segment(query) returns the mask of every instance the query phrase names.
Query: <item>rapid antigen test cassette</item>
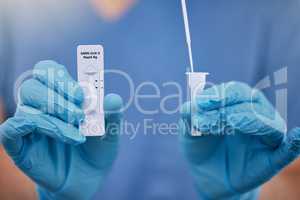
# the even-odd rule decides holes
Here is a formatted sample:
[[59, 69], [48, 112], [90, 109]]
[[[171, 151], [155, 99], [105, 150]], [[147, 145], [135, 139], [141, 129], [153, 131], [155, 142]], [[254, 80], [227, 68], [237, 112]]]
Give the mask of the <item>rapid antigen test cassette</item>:
[[84, 101], [83, 108], [85, 113], [85, 117], [84, 121], [80, 124], [79, 128], [82, 135], [87, 136], [103, 136], [105, 133], [105, 125], [103, 104], [104, 98], [104, 51], [102, 45], [80, 45], [77, 49], [77, 61], [78, 81], [84, 92]]

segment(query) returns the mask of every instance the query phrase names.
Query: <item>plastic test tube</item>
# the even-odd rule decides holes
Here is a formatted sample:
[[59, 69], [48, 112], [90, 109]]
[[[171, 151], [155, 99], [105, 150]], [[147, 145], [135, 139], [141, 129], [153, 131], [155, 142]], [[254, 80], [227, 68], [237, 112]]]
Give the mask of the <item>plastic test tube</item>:
[[195, 105], [196, 105], [196, 98], [201, 94], [204, 89], [206, 82], [206, 78], [208, 74], [209, 73], [203, 72], [186, 72], [188, 85], [188, 99], [189, 97], [191, 108], [190, 106], [191, 122], [191, 126], [190, 124], [191, 131], [191, 135], [194, 136], [201, 136], [202, 134], [202, 133], [195, 129], [193, 125], [193, 121], [192, 118], [197, 112], [196, 106], [192, 106]]

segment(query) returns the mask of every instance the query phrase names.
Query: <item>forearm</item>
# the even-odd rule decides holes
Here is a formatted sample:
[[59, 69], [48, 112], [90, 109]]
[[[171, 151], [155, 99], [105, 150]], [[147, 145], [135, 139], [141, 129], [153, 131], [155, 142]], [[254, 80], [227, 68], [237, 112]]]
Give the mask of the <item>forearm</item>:
[[294, 200], [298, 200], [300, 195], [299, 186], [300, 182], [300, 178], [299, 174], [300, 174], [299, 168], [300, 164], [300, 160], [298, 160], [289, 166], [279, 174], [276, 176], [262, 187], [261, 195], [260, 196], [260, 200], [270, 200], [268, 199], [277, 200], [285, 199]]
[[[14, 164], [1, 146], [0, 149], [0, 172], [1, 170], [0, 177], [0, 199], [4, 199], [17, 200], [21, 199], [26, 200], [32, 200], [37, 199], [34, 187], [34, 185], [31, 180], [24, 175]], [[4, 114], [4, 110], [3, 105], [0, 101], [0, 121], [1, 123], [5, 119]]]
[[16, 167], [6, 154], [3, 148], [1, 146], [0, 148], [0, 172], [1, 170], [0, 177], [0, 199], [4, 199], [17, 200], [21, 199], [26, 200], [32, 200], [37, 199], [36, 196], [34, 188], [34, 184]]

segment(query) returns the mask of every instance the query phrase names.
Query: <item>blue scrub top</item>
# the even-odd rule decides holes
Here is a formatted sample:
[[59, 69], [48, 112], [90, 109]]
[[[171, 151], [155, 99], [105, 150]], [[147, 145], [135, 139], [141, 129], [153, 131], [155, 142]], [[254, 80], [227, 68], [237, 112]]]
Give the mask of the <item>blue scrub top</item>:
[[[78, 44], [102, 44], [105, 49], [105, 69], [122, 70], [132, 78], [136, 91], [139, 87], [139, 94], [157, 94], [156, 88], [160, 91], [159, 97], [148, 99], [141, 99], [138, 103], [141, 108], [149, 110], [158, 109], [156, 114], [143, 114], [136, 105], [132, 104], [125, 114], [126, 121], [134, 124], [137, 131], [135, 139], [130, 139], [136, 133], [121, 134], [120, 154], [111, 172], [94, 199], [129, 199], [173, 199], [198, 199], [185, 161], [181, 155], [176, 134], [156, 134], [157, 130], [148, 130], [144, 123], [166, 124], [177, 123], [180, 113], [170, 114], [165, 113], [159, 108], [163, 98], [169, 110], [174, 110], [181, 102], [176, 98], [164, 99], [169, 95], [178, 93], [178, 85], [165, 83], [175, 82], [185, 89], [186, 79], [185, 75], [186, 67], [189, 65], [180, 4], [180, 0], [140, 0], [118, 21], [110, 23], [100, 19], [86, 0], [73, 1], [45, 0], [18, 1], [12, 0], [5, 3], [7, 7], [2, 5], [0, 29], [0, 91], [9, 115], [13, 114], [15, 107], [12, 91], [14, 82], [21, 73], [32, 68], [40, 60], [51, 59], [65, 65], [76, 79], [76, 49]], [[288, 108], [288, 126], [292, 127], [300, 124], [298, 118], [300, 111], [300, 97], [297, 85], [297, 81], [300, 70], [300, 3], [296, 0], [226, 0], [188, 0], [188, 5], [196, 71], [210, 72], [208, 81], [214, 83], [228, 82], [233, 80], [246, 82], [253, 86], [260, 82], [268, 86], [263, 90], [275, 106], [278, 100], [285, 102], [284, 93], [288, 92], [287, 102]], [[126, 102], [130, 96], [127, 82], [123, 77], [110, 73], [105, 76], [105, 93], [114, 92], [120, 94]], [[150, 85], [140, 86], [145, 82], [155, 83], [158, 88]]]

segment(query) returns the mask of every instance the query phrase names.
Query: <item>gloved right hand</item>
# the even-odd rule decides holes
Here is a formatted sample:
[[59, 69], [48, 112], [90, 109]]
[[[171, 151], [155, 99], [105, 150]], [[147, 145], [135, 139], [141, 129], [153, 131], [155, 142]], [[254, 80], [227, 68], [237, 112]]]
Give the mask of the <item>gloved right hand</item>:
[[[236, 200], [245, 199], [256, 199], [258, 192], [257, 188], [274, 176], [282, 169], [298, 157], [300, 150], [300, 128], [295, 128], [285, 135], [285, 122], [267, 99], [262, 92], [251, 88], [245, 84], [237, 82], [230, 82], [206, 89], [195, 102], [197, 110], [191, 119], [190, 107], [189, 103], [184, 105], [182, 111], [182, 117], [180, 123], [180, 140], [184, 154], [189, 163], [192, 174], [195, 180], [196, 186], [200, 196], [203, 200], [216, 199]], [[194, 128], [203, 133], [203, 136], [191, 136], [191, 120]]]
[[94, 137], [86, 138], [79, 133], [78, 126], [79, 122], [85, 117], [81, 107], [83, 100], [83, 92], [77, 83], [70, 76], [64, 66], [58, 64], [52, 61], [41, 61], [35, 67], [33, 73], [33, 78], [23, 83], [20, 90], [20, 103], [14, 116], [3, 123], [0, 127], [0, 134], [5, 149], [18, 167], [37, 184], [38, 191], [40, 199], [67, 200], [65, 199], [81, 200], [90, 199], [97, 189], [103, 182], [105, 176], [111, 168], [114, 161], [117, 155], [118, 143], [118, 135], [120, 130], [122, 99], [117, 95], [111, 94], [106, 96], [104, 104], [105, 114], [106, 135], [102, 137]]

